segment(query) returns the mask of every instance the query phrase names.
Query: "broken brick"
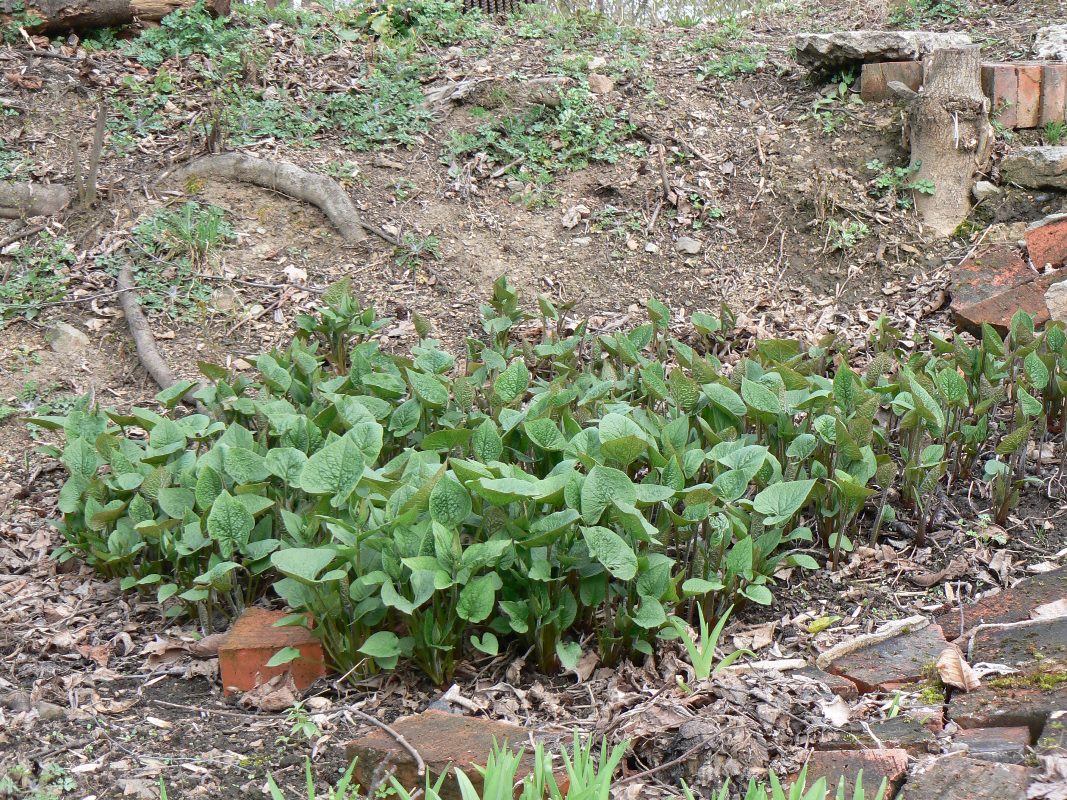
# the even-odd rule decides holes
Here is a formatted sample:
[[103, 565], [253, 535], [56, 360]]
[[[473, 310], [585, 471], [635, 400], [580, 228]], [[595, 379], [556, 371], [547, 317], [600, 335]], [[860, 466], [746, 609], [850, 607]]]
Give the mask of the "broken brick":
[[[274, 627], [274, 623], [286, 616], [288, 612], [274, 611], [253, 607], [245, 610], [233, 625], [218, 649], [220, 673], [225, 695], [234, 690], [249, 691], [267, 682], [276, 676], [289, 672], [297, 689], [305, 689], [325, 673], [324, 657], [321, 645], [306, 628], [298, 626]], [[268, 661], [284, 647], [296, 647], [301, 655], [289, 663], [273, 667], [266, 666]]]
[[970, 661], [1003, 664], [1015, 670], [1011, 675], [987, 676], [979, 690], [952, 696], [948, 711], [950, 718], [963, 728], [1026, 726], [1034, 738], [1038, 737], [1052, 713], [1067, 707], [1067, 617], [978, 628], [972, 638]]
[[969, 757], [986, 761], [1017, 764], [1023, 763], [1030, 740], [1030, 730], [1026, 726], [1012, 727], [980, 728], [961, 730], [955, 738], [955, 743], [966, 745], [966, 753]]
[[1034, 267], [1039, 269], [1049, 267], [1058, 268], [1067, 263], [1067, 214], [1055, 214], [1038, 221], [1028, 227], [1025, 236], [1029, 256]]
[[1021, 310], [1031, 315], [1039, 327], [1051, 318], [1044, 296], [1051, 285], [1067, 278], [1067, 271], [1039, 274], [1029, 268], [1023, 259], [1019, 249], [1009, 244], [993, 244], [961, 262], [953, 276], [951, 309], [957, 326], [979, 336], [982, 324], [989, 324], [1001, 332], [1006, 332], [1015, 313]]
[[1046, 64], [1042, 66], [1040, 125], [1045, 125], [1050, 122], [1063, 121], [1067, 118], [1067, 64]]
[[[968, 630], [982, 624], [1015, 622], [1029, 619], [1034, 608], [1067, 597], [1067, 566], [1025, 578], [1010, 588], [982, 598], [976, 603], [962, 607], [963, 627]], [[961, 608], [954, 604], [935, 615], [935, 622], [941, 625], [947, 636], [951, 638], [961, 635]]]
[[856, 786], [862, 778], [864, 793], [867, 797], [874, 797], [883, 780], [888, 784], [886, 797], [892, 797], [907, 771], [908, 755], [903, 749], [873, 749], [869, 750], [842, 750], [813, 752], [808, 760], [806, 778], [808, 787], [820, 778], [825, 778], [832, 794], [843, 777], [845, 785], [845, 797], [852, 797]]
[[1040, 122], [1040, 116], [1042, 69], [1040, 65], [1019, 65], [1017, 69], [1018, 83], [1018, 106], [1016, 128], [1036, 128]]
[[[502, 746], [507, 743], [517, 748], [527, 744], [529, 731], [517, 726], [492, 720], [462, 716], [438, 710], [430, 710], [392, 722], [391, 727], [415, 749], [424, 761], [432, 783], [441, 775], [448, 773], [440, 791], [441, 800], [460, 800], [461, 794], [453, 773], [454, 769], [462, 770], [479, 792], [483, 786], [482, 777], [475, 765], [484, 766], [495, 743]], [[355, 776], [360, 785], [369, 789], [376, 786], [390, 770], [398, 782], [407, 789], [422, 788], [426, 777], [419, 779], [415, 760], [405, 748], [389, 733], [376, 728], [346, 745], [346, 759], [356, 761]], [[532, 752], [527, 746], [515, 777], [520, 778], [532, 771], [534, 764]]]
[[1022, 766], [987, 762], [959, 755], [949, 755], [931, 761], [923, 765], [910, 777], [899, 798], [903, 800], [1025, 800], [1030, 771]]
[[902, 714], [895, 717], [879, 721], [867, 723], [863, 726], [851, 724], [841, 732], [842, 738], [820, 744], [818, 749], [829, 750], [878, 749], [883, 748], [900, 749], [912, 756], [924, 755], [935, 751], [937, 739], [929, 729], [917, 720], [909, 716]]
[[905, 631], [888, 639], [863, 646], [836, 659], [828, 667], [828, 671], [846, 677], [857, 685], [861, 691], [894, 690], [924, 678], [932, 669], [936, 673], [936, 665], [939, 655], [948, 645], [939, 626], [931, 624], [914, 631]]
[[822, 670], [814, 666], [809, 666], [791, 673], [794, 675], [809, 678], [822, 684], [834, 694], [846, 700], [852, 700], [857, 698], [859, 693], [856, 685], [846, 678]]
[[888, 87], [888, 83], [895, 81], [903, 84], [914, 91], [918, 91], [923, 82], [923, 70], [922, 63], [918, 61], [899, 61], [892, 62], [866, 63], [862, 68], [860, 87], [861, 97], [865, 102], [876, 102], [892, 99], [895, 95]]
[[990, 98], [992, 113], [1005, 128], [1011, 129], [1016, 127], [1018, 116], [1018, 75], [1015, 66], [1010, 64], [982, 64], [982, 80], [984, 93]]

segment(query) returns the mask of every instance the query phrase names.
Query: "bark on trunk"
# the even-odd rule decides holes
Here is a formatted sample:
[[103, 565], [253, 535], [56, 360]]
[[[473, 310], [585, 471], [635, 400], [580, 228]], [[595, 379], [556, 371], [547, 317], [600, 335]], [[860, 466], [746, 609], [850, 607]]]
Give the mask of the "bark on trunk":
[[[79, 30], [126, 25], [138, 21], [158, 21], [173, 11], [192, 6], [196, 0], [0, 0], [0, 23], [21, 25], [31, 33], [53, 33], [71, 30]], [[218, 16], [229, 15], [230, 0], [206, 0], [206, 9]]]
[[915, 192], [915, 205], [920, 218], [927, 227], [940, 236], [951, 236], [969, 215], [975, 174], [986, 167], [990, 155], [993, 133], [989, 118], [989, 103], [981, 87], [980, 49], [977, 45], [957, 48], [936, 50], [924, 59], [923, 89], [910, 106], [908, 120], [912, 167], [917, 165], [916, 180], [930, 181], [935, 189], [932, 194]]
[[22, 218], [38, 216], [51, 216], [64, 209], [70, 202], [70, 192], [66, 187], [54, 184], [16, 183], [6, 182], [0, 184], [0, 218]]

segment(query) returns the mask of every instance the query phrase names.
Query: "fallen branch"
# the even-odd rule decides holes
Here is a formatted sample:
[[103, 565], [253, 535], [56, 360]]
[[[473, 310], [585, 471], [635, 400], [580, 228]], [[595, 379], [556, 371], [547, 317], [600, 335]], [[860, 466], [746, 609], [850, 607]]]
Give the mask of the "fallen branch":
[[[128, 263], [123, 263], [119, 269], [117, 279], [120, 304], [122, 308], [141, 363], [150, 376], [162, 389], [167, 389], [178, 381], [159, 352], [154, 335], [139, 303], [132, 274]], [[201, 408], [198, 402], [192, 395], [193, 389], [182, 397], [183, 402]]]
[[66, 187], [54, 184], [21, 183], [5, 182], [0, 184], [0, 217], [13, 219], [41, 216], [51, 216], [63, 210], [70, 203], [70, 192]]
[[178, 179], [193, 177], [218, 177], [250, 183], [270, 189], [316, 206], [325, 214], [346, 242], [357, 243], [365, 239], [364, 226], [351, 200], [339, 183], [325, 176], [310, 172], [290, 163], [263, 159], [241, 153], [230, 153], [217, 155], [206, 155], [177, 169], [172, 176]]

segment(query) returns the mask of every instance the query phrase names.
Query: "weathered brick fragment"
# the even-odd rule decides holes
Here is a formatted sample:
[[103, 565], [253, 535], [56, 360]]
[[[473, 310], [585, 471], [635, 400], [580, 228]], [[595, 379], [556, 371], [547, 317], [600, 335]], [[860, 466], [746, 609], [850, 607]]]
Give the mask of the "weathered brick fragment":
[[817, 751], [812, 754], [807, 764], [807, 779], [808, 785], [820, 778], [826, 778], [828, 786], [833, 787], [832, 794], [843, 777], [845, 782], [845, 797], [852, 797], [862, 771], [862, 783], [866, 797], [874, 797], [884, 778], [888, 786], [886, 797], [891, 797], [907, 772], [908, 755], [903, 749], [872, 749], [874, 750]]
[[1030, 771], [1020, 765], [996, 764], [959, 755], [949, 755], [934, 760], [920, 766], [908, 781], [899, 797], [903, 800], [1025, 800]]
[[[304, 689], [325, 673], [324, 659], [321, 645], [306, 628], [293, 626], [274, 627], [274, 623], [286, 616], [286, 612], [267, 610], [253, 607], [246, 609], [233, 625], [218, 650], [220, 673], [225, 695], [234, 690], [248, 691], [283, 673], [290, 673], [297, 688]], [[295, 647], [301, 652], [300, 658], [283, 665], [267, 668], [267, 662], [284, 647]]]

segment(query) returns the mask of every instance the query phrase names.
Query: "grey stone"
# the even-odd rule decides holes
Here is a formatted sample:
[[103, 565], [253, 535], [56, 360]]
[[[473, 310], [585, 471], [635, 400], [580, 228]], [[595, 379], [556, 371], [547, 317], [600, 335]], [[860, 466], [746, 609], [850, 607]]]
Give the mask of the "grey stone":
[[65, 718], [67, 714], [67, 710], [59, 705], [44, 701], [39, 701], [36, 706], [39, 717], [43, 720], [56, 720]]
[[89, 337], [84, 332], [65, 322], [56, 322], [45, 337], [54, 351], [58, 353], [71, 355], [76, 354], [87, 348], [90, 343]]
[[1067, 24], [1058, 24], [1041, 28], [1036, 32], [1034, 47], [1034, 51], [1036, 59], [1055, 61], [1067, 61]]
[[937, 49], [960, 47], [973, 44], [967, 34], [950, 32], [858, 30], [827, 33], [806, 33], [797, 35], [795, 39], [796, 59], [800, 64], [814, 70], [831, 70], [848, 64], [893, 61], [917, 60]]
[[650, 242], [645, 244], [644, 250], [648, 253], [655, 254], [659, 252], [659, 246], [654, 243]]
[[572, 240], [573, 246], [578, 247], [585, 247], [591, 244], [593, 238], [586, 236], [584, 237], [578, 237]]
[[999, 196], [1002, 192], [1001, 188], [989, 181], [977, 181], [972, 190], [975, 200], [980, 201]]
[[1048, 308], [1051, 321], [1067, 322], [1067, 282], [1057, 282], [1050, 286], [1045, 295], [1045, 301]]
[[699, 241], [690, 237], [682, 236], [675, 243], [675, 249], [679, 252], [688, 255], [695, 255], [700, 252], [702, 245]]
[[1026, 188], [1051, 188], [1067, 190], [1067, 146], [1031, 146], [1017, 149], [1005, 158], [1000, 167], [1001, 175], [1004, 180]]

